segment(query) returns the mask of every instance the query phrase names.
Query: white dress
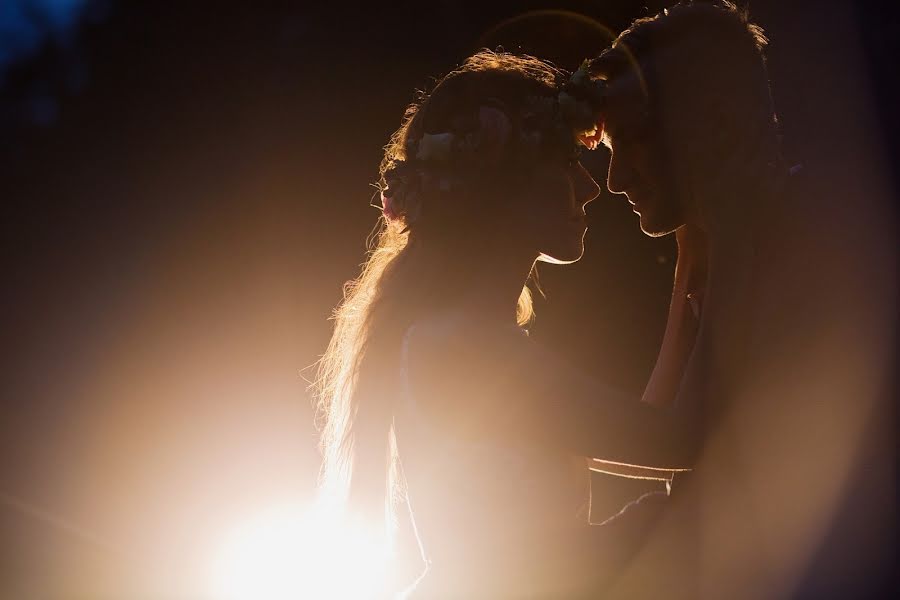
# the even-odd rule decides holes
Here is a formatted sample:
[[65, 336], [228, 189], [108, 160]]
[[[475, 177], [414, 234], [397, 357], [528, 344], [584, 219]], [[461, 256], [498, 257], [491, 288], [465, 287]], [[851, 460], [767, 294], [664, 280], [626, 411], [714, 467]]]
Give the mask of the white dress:
[[429, 570], [422, 583], [431, 591], [422, 592], [422, 597], [432, 597], [439, 591], [450, 597], [459, 594], [472, 594], [474, 589], [486, 590], [490, 579], [499, 584], [504, 569], [520, 570], [534, 553], [555, 533], [589, 526], [590, 476], [585, 459], [560, 452], [555, 454], [524, 444], [500, 444], [488, 439], [463, 439], [429, 417], [412, 393], [407, 370], [411, 327], [404, 336], [401, 352], [400, 402], [394, 418], [395, 434], [414, 524]]

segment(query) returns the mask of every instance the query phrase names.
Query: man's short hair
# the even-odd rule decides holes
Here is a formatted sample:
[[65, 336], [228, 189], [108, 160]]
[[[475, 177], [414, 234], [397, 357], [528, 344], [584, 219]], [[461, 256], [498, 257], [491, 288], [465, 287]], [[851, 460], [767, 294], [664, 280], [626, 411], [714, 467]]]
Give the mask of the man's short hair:
[[679, 78], [684, 80], [686, 87], [705, 92], [719, 89], [754, 102], [758, 107], [760, 100], [766, 101], [769, 111], [773, 113], [764, 52], [768, 41], [762, 28], [750, 21], [748, 11], [726, 0], [696, 1], [682, 1], [654, 16], [637, 19], [615, 39], [612, 45], [590, 64], [593, 76], [610, 80], [633, 68], [649, 92], [653, 93], [653, 82], [646, 82], [645, 67], [652, 57], [668, 49], [676, 49], [680, 57], [678, 64]]

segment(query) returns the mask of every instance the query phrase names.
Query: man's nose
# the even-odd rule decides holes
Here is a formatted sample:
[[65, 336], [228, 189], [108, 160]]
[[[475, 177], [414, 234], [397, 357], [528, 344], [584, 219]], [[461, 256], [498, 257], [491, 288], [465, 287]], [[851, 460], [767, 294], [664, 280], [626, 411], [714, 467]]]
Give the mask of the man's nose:
[[627, 163], [613, 153], [610, 159], [607, 177], [607, 188], [610, 193], [615, 194], [621, 194], [631, 187], [635, 177], [633, 170], [628, 167]]
[[584, 205], [595, 199], [599, 194], [601, 190], [597, 183], [583, 165], [578, 162], [575, 175], [575, 182], [574, 189], [577, 201]]

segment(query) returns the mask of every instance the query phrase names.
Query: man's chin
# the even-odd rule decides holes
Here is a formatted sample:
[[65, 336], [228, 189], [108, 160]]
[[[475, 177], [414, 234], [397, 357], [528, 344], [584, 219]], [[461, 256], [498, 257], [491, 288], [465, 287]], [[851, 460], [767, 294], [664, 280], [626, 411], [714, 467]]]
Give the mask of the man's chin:
[[641, 214], [639, 221], [641, 231], [646, 235], [650, 237], [662, 237], [674, 233], [677, 228], [682, 224], [676, 223], [672, 220], [663, 221], [658, 219], [654, 219], [651, 215], [647, 215]]

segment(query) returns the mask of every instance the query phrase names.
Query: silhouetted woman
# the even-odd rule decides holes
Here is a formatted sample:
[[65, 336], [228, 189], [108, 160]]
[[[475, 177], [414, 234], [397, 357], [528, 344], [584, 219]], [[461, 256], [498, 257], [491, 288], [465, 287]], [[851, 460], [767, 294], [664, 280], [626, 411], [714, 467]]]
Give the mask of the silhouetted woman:
[[581, 258], [586, 227], [584, 206], [599, 194], [598, 186], [577, 160], [580, 147], [596, 147], [603, 89], [581, 69], [571, 77], [534, 58], [484, 51], [470, 58], [408, 109], [403, 124], [390, 140], [381, 166], [383, 217], [377, 239], [359, 277], [349, 285], [337, 313], [333, 338], [319, 368], [319, 408], [323, 423], [323, 486], [336, 490], [346, 485], [348, 506], [357, 514], [391, 527], [396, 507], [409, 505], [429, 568], [411, 596], [426, 598], [594, 597], [633, 551], [644, 519], [615, 519], [602, 527], [589, 524], [589, 456], [634, 465], [676, 469], [690, 466], [695, 444], [689, 417], [652, 408], [580, 373], [534, 343], [523, 328], [533, 316], [527, 282], [537, 260], [565, 264]]

